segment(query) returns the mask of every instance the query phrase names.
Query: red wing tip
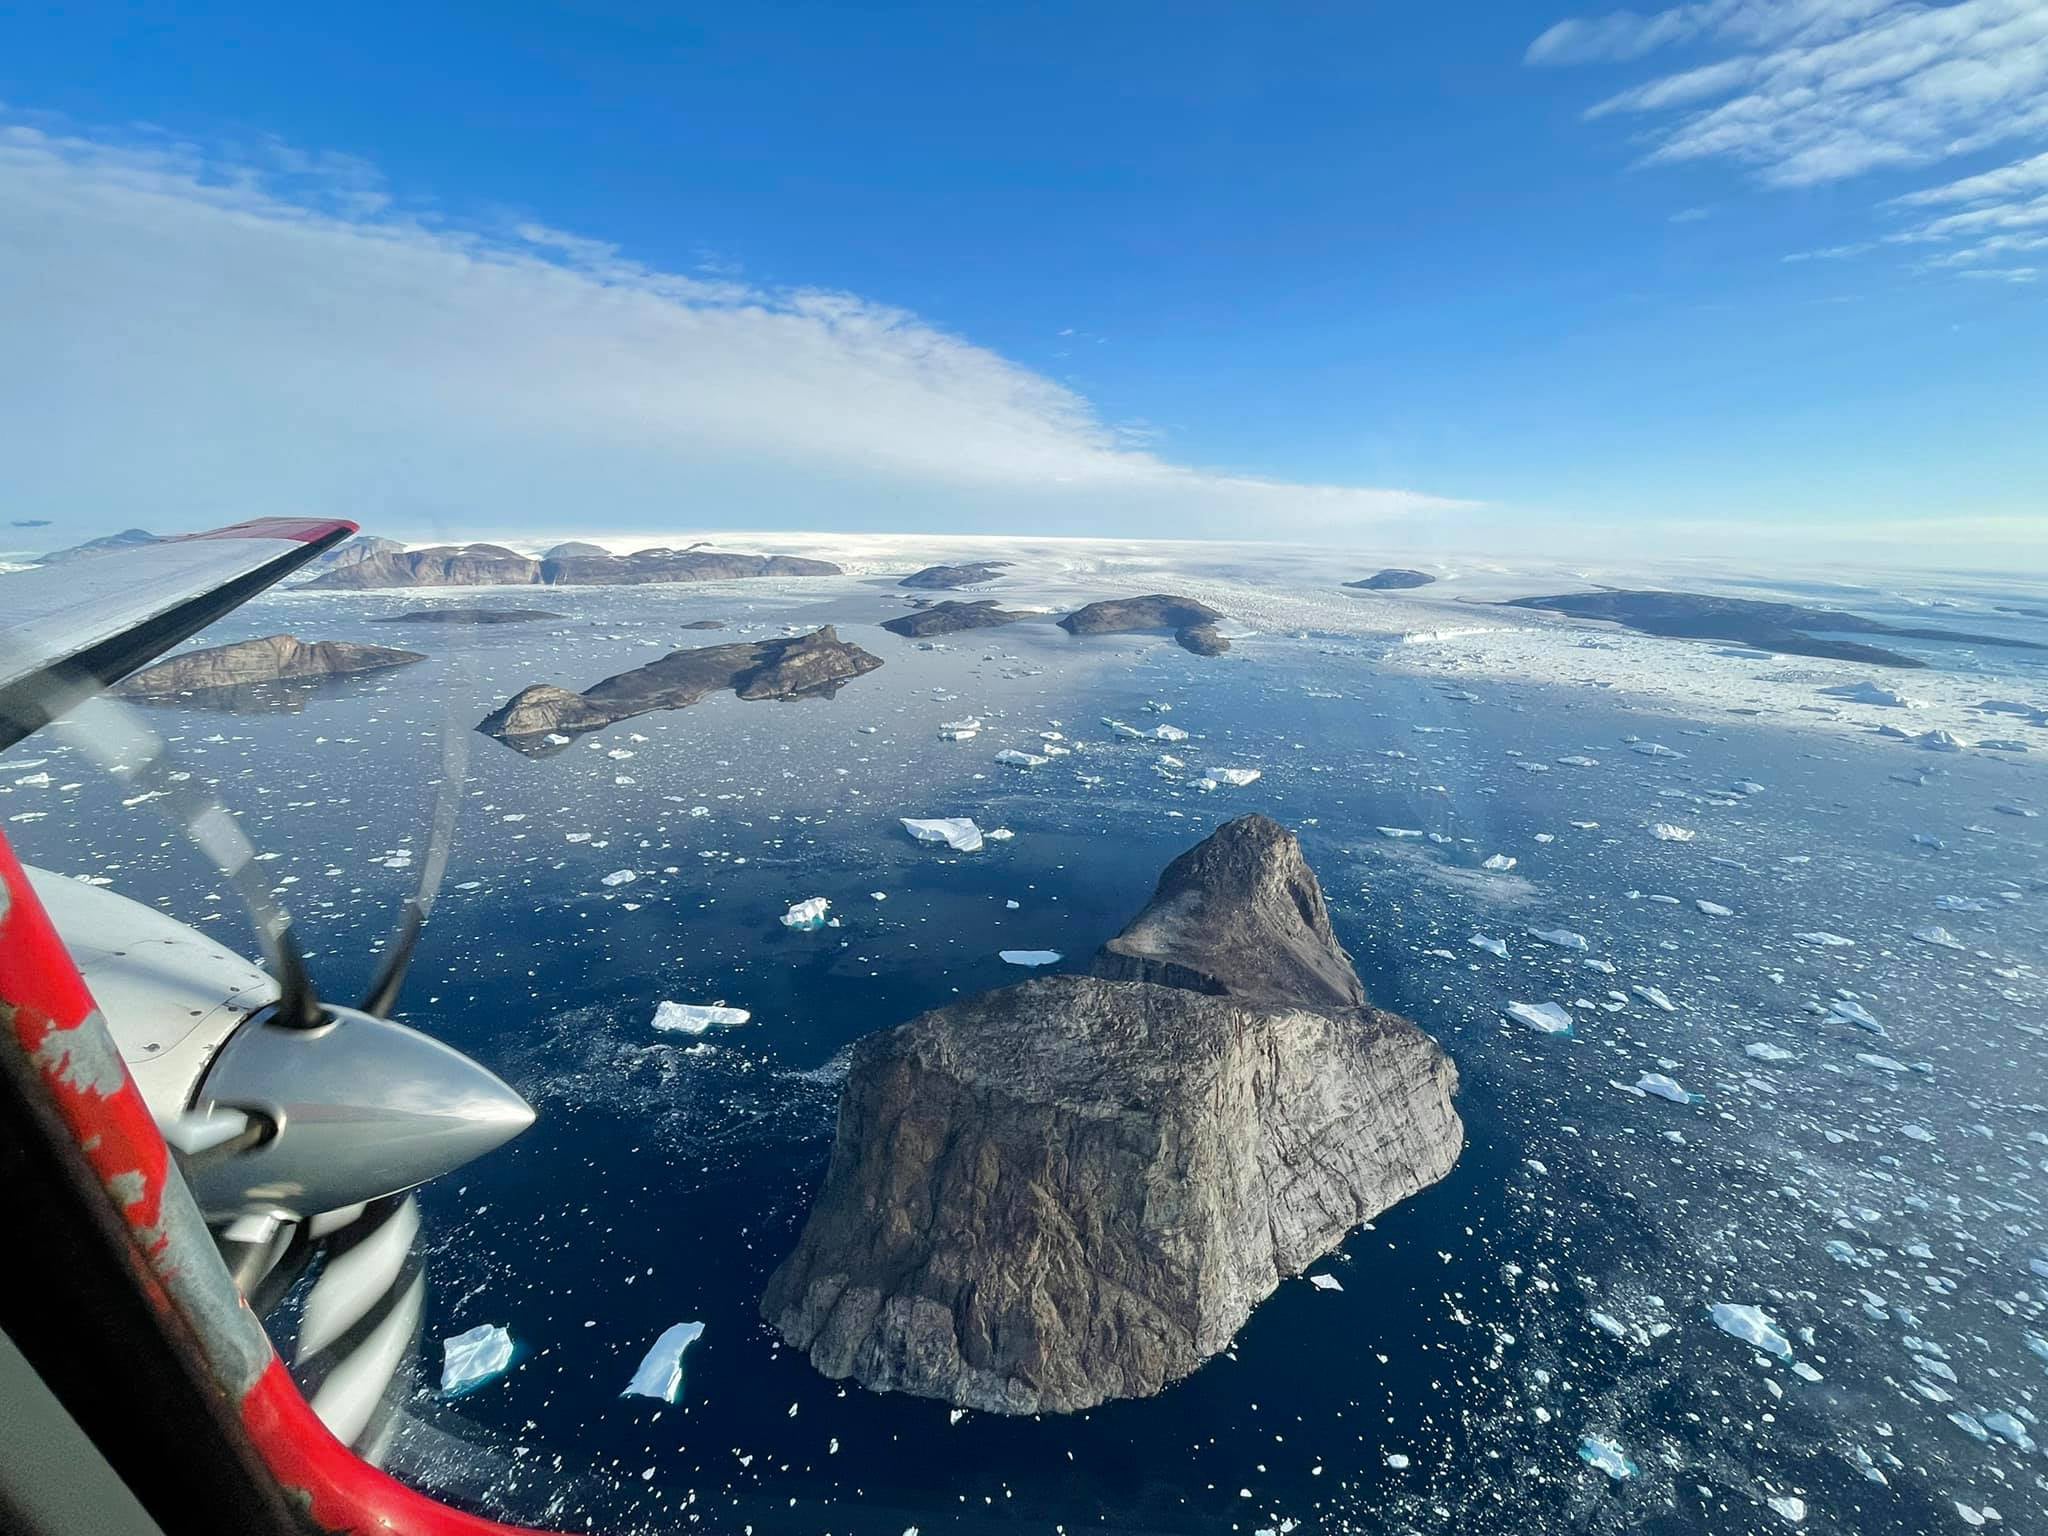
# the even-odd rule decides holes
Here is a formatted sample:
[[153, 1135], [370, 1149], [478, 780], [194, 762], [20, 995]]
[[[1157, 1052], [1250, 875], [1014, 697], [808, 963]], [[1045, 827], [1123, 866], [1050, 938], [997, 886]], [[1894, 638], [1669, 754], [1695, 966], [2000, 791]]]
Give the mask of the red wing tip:
[[172, 536], [168, 541], [251, 539], [312, 543], [326, 539], [338, 532], [351, 536], [359, 531], [359, 524], [349, 520], [276, 517], [256, 519], [202, 532]]

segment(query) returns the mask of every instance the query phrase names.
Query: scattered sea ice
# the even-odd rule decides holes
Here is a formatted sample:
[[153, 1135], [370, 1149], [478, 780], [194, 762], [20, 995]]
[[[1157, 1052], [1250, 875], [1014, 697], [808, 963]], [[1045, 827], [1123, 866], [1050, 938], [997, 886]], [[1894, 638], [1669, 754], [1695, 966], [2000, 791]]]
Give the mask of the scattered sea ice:
[[692, 1321], [674, 1325], [664, 1331], [646, 1355], [621, 1396], [634, 1395], [648, 1397], [671, 1403], [675, 1402], [683, 1380], [682, 1362], [684, 1353], [704, 1332], [704, 1324]]
[[464, 1393], [501, 1374], [510, 1365], [514, 1346], [506, 1329], [497, 1325], [483, 1324], [443, 1340], [444, 1359], [440, 1389], [445, 1393]]

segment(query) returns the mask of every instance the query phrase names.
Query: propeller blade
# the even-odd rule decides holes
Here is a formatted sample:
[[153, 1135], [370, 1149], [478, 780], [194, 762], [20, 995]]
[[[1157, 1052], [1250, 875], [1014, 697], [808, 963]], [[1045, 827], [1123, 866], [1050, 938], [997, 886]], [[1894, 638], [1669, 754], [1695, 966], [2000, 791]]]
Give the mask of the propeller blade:
[[82, 703], [73, 713], [83, 745], [118, 782], [135, 787], [192, 842], [234, 888], [250, 914], [281, 992], [274, 1018], [288, 1027], [314, 1028], [328, 1018], [317, 997], [287, 910], [274, 898], [255, 862], [255, 849], [234, 818], [215, 800], [197, 775], [180, 767], [164, 741], [129, 708], [103, 695]]
[[360, 1006], [361, 1011], [379, 1017], [389, 1017], [400, 995], [423, 925], [430, 914], [449, 861], [466, 777], [469, 732], [458, 725], [451, 710], [444, 718], [442, 737], [442, 774], [437, 791], [427, 853], [422, 863], [418, 887], [402, 913], [399, 927], [380, 968]]

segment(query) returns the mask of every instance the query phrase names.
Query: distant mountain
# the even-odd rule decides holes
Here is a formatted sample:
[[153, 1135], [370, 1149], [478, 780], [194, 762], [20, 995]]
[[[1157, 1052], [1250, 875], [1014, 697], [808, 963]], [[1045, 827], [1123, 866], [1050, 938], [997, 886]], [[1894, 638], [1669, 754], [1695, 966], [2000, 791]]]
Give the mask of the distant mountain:
[[33, 528], [50, 526], [52, 520], [46, 519], [16, 519], [11, 522], [10, 526], [21, 528]]
[[89, 540], [73, 546], [44, 554], [37, 563], [46, 565], [56, 564], [122, 549], [157, 542], [159, 536], [138, 528], [131, 528], [118, 533]]
[[569, 541], [555, 545], [544, 552], [542, 559], [563, 559], [577, 557], [588, 557], [611, 558], [611, 551], [592, 543], [579, 541]]
[[1378, 591], [1411, 589], [1433, 584], [1437, 578], [1426, 573], [1405, 568], [1385, 568], [1368, 577], [1343, 584], [1348, 588]]
[[628, 555], [549, 555], [536, 559], [500, 546], [479, 543], [383, 553], [328, 572], [307, 585], [312, 588], [361, 589], [437, 586], [625, 585], [664, 582], [690, 582], [778, 576], [821, 576], [842, 574], [839, 565], [796, 557], [751, 555], [700, 550], [644, 549]]
[[379, 555], [400, 553], [406, 548], [403, 542], [379, 536], [358, 534], [313, 560], [308, 569], [318, 572], [356, 564]]
[[1001, 570], [1011, 562], [997, 560], [955, 565], [936, 565], [927, 567], [904, 578], [898, 584], [903, 587], [917, 589], [950, 589], [985, 583], [999, 578]]

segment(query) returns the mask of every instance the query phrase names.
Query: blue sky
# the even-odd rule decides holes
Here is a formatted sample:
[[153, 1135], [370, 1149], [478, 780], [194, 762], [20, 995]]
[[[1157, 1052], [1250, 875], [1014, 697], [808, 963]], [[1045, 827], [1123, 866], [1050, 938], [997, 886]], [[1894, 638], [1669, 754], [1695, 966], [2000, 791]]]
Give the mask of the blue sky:
[[764, 526], [1289, 537], [1380, 547], [1650, 549], [1866, 545], [1901, 558], [2042, 547], [2048, 470], [2048, 0], [1713, 0], [1637, 16], [1558, 5], [447, 7], [103, 6], [0, 19], [1, 325], [18, 340], [0, 401], [28, 443], [9, 510], [89, 532], [290, 508], [345, 513], [409, 534]]

